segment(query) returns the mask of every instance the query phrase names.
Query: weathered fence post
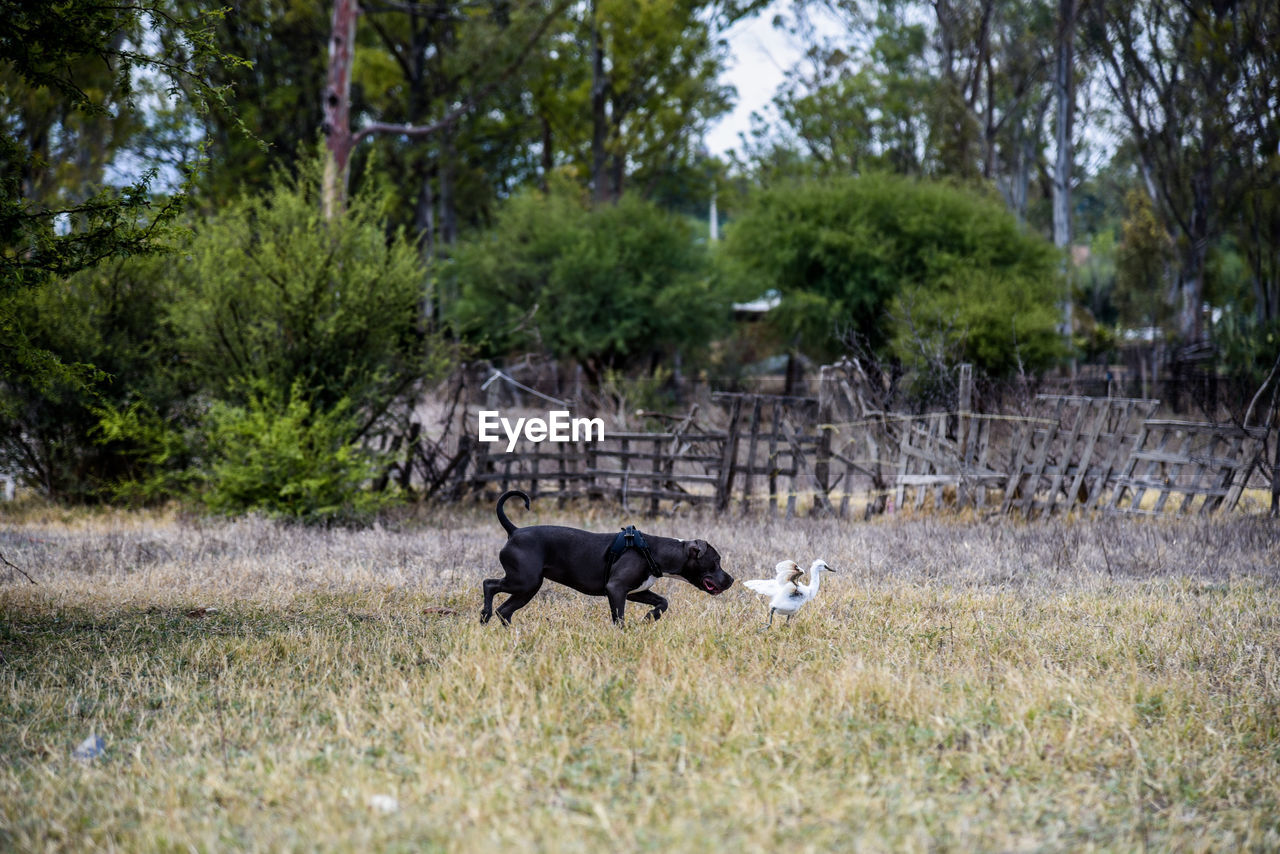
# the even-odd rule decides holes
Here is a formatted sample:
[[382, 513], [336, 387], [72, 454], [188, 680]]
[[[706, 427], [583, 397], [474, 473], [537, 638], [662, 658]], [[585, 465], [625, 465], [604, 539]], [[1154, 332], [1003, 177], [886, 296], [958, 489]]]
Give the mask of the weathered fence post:
[[769, 474], [768, 479], [769, 501], [769, 512], [771, 517], [776, 516], [777, 510], [777, 475], [779, 470], [778, 461], [778, 441], [781, 422], [781, 402], [775, 399], [771, 414], [771, 426], [768, 453]]
[[741, 505], [743, 515], [749, 511], [754, 479], [754, 472], [757, 446], [759, 441], [759, 425], [761, 413], [761, 398], [757, 395], [754, 399], [750, 421], [750, 430], [748, 451]]
[[651, 484], [651, 488], [655, 494], [650, 498], [649, 515], [656, 516], [659, 510], [659, 498], [657, 493], [665, 490], [666, 484], [662, 479], [656, 476], [662, 473], [663, 469], [662, 438], [654, 438], [652, 445], [652, 452], [651, 471], [655, 476]]
[[818, 424], [817, 428], [819, 432], [819, 440], [817, 445], [814, 469], [814, 474], [819, 490], [829, 495], [830, 485], [830, 465], [833, 428], [825, 424]]
[[538, 442], [533, 444], [533, 455], [531, 460], [530, 479], [530, 496], [534, 498], [538, 497], [539, 493], [540, 458], [542, 454], [542, 443]]
[[972, 364], [967, 363], [959, 365], [957, 444], [959, 463], [956, 500], [957, 506], [962, 507], [967, 504], [969, 495], [970, 444], [972, 440], [972, 420], [971, 416], [972, 398]]
[[576, 454], [578, 448], [576, 443], [562, 443], [559, 445], [558, 462], [558, 478], [557, 483], [558, 487], [557, 506], [563, 507], [566, 500], [566, 494], [568, 487], [566, 465], [566, 456], [571, 447]]
[[630, 459], [629, 450], [630, 450], [629, 439], [623, 438], [620, 445], [621, 454], [620, 458], [621, 466], [621, 497], [622, 509], [626, 512], [630, 512], [628, 500]]
[[720, 477], [717, 486], [717, 511], [724, 511], [728, 506], [730, 499], [736, 465], [736, 461], [738, 442], [737, 428], [742, 406], [742, 396], [733, 398], [726, 434], [721, 465]]

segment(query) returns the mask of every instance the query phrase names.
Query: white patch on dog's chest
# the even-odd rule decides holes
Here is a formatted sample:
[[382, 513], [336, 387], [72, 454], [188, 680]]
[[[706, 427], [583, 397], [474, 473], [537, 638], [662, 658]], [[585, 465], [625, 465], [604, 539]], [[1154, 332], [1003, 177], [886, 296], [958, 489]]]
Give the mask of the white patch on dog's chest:
[[651, 587], [656, 580], [656, 576], [648, 575], [642, 584], [632, 590], [631, 592], [638, 592], [645, 591], [651, 588]]

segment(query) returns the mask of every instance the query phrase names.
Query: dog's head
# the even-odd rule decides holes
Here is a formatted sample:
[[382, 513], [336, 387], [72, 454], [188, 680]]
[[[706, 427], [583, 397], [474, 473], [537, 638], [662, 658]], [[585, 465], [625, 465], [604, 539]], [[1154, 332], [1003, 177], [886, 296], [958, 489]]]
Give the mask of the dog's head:
[[682, 541], [685, 552], [685, 561], [679, 573], [687, 581], [712, 595], [716, 595], [728, 589], [734, 583], [734, 579], [721, 568], [721, 557], [715, 549], [703, 540]]

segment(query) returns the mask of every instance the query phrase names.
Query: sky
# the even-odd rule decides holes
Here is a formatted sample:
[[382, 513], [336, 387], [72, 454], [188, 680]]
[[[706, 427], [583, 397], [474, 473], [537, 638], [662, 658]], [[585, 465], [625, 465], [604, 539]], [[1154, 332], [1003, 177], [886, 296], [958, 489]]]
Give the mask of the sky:
[[[740, 147], [740, 135], [749, 131], [751, 113], [759, 111], [772, 121], [778, 117], [770, 101], [784, 80], [785, 72], [801, 60], [805, 46], [798, 37], [772, 26], [775, 16], [793, 17], [792, 0], [774, 0], [755, 17], [738, 22], [724, 34], [731, 56], [729, 67], [722, 80], [735, 86], [738, 93], [736, 108], [710, 127], [704, 142], [711, 153], [722, 155], [726, 152]], [[842, 32], [841, 26], [835, 18], [818, 8], [811, 8], [807, 14], [809, 22], [818, 37], [839, 36]]]
[[775, 3], [758, 15], [736, 24], [726, 32], [725, 37], [729, 45], [731, 57], [730, 66], [723, 79], [737, 88], [738, 95], [736, 107], [710, 128], [704, 141], [710, 153], [721, 155], [740, 146], [739, 135], [749, 131], [751, 112], [764, 111], [767, 116], [776, 117], [770, 101], [784, 78], [784, 72], [800, 58], [802, 50], [796, 40], [787, 33], [773, 28], [772, 19], [783, 3]]

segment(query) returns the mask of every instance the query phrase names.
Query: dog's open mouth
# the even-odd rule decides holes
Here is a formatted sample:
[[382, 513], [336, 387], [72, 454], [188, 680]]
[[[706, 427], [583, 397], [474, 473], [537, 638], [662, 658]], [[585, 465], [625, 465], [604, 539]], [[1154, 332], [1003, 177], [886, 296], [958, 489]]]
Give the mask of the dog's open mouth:
[[722, 592], [722, 589], [713, 581], [708, 577], [703, 577], [701, 580], [701, 584], [708, 593], [712, 595], [716, 595]]

